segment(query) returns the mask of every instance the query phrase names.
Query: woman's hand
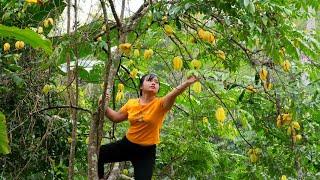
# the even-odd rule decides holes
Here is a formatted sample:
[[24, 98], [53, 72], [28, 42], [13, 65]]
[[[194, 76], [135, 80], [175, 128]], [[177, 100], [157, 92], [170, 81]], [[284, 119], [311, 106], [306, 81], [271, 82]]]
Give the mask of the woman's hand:
[[[112, 121], [116, 123], [126, 120], [128, 118], [128, 114], [127, 112], [125, 113], [118, 111], [120, 112], [115, 111], [108, 107], [107, 101], [108, 102], [109, 102], [110, 96], [108, 92], [106, 94], [106, 99], [105, 97], [106, 102], [105, 109], [106, 107], [105, 111], [105, 115]], [[101, 108], [102, 100], [102, 96], [101, 94], [98, 101], [99, 105], [99, 108]]]
[[[108, 102], [109, 102], [110, 98], [110, 96], [107, 92], [106, 95], [105, 101]], [[101, 94], [98, 101], [99, 105], [103, 104], [102, 103], [102, 96]]]
[[189, 77], [188, 78], [186, 81], [186, 82], [188, 85], [192, 85], [194, 83], [199, 80], [195, 75], [193, 75]]

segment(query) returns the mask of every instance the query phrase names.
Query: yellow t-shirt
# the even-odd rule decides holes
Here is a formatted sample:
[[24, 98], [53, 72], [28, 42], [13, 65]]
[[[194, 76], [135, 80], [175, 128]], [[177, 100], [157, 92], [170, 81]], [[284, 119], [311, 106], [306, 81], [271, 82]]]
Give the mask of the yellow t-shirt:
[[162, 126], [167, 110], [164, 109], [162, 105], [164, 99], [156, 97], [149, 103], [145, 105], [140, 105], [139, 99], [129, 99], [127, 103], [120, 109], [120, 112], [128, 112], [128, 119], [130, 123], [130, 126], [126, 135], [127, 139], [132, 142], [137, 144], [146, 145], [152, 145], [160, 143], [160, 130]]

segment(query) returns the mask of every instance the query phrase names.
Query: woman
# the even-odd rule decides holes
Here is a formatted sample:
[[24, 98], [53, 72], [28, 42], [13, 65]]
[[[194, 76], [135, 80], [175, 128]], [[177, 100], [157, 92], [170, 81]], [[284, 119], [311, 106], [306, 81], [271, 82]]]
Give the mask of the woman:
[[[184, 92], [184, 90], [198, 80], [194, 75], [190, 77], [165, 96], [160, 98], [155, 96], [159, 90], [159, 80], [155, 74], [145, 74], [140, 80], [140, 97], [136, 99], [129, 99], [127, 103], [117, 112], [108, 107], [107, 108], [105, 114], [110, 120], [117, 123], [128, 119], [130, 123], [130, 126], [126, 135], [123, 139], [116, 142], [101, 146], [98, 161], [98, 170], [99, 178], [103, 178], [104, 174], [104, 163], [126, 161], [131, 161], [134, 168], [134, 176], [136, 180], [150, 180], [152, 176], [152, 172], [155, 164], [156, 146], [160, 141], [160, 130], [166, 114], [172, 107], [177, 96]], [[106, 98], [110, 98], [108, 94]]]

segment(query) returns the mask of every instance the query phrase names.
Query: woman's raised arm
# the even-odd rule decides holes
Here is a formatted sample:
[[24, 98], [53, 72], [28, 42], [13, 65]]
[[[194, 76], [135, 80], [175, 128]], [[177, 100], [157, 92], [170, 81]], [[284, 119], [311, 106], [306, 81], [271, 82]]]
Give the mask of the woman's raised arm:
[[163, 108], [167, 110], [170, 110], [174, 103], [177, 96], [183, 93], [186, 89], [187, 88], [197, 81], [199, 79], [195, 76], [191, 76], [185, 81], [170, 92], [165, 96], [164, 95], [163, 102]]

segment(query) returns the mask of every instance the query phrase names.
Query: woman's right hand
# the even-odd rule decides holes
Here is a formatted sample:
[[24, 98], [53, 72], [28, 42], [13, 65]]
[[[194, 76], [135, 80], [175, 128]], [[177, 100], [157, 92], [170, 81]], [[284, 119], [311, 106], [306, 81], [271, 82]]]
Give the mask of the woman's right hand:
[[[110, 98], [110, 96], [107, 92], [106, 95], [105, 101], [108, 102], [109, 102]], [[102, 96], [101, 94], [98, 101], [99, 105], [103, 104], [102, 103]]]

